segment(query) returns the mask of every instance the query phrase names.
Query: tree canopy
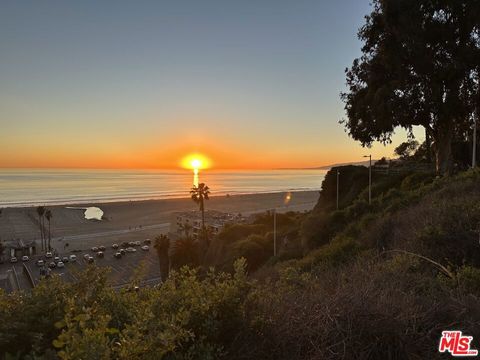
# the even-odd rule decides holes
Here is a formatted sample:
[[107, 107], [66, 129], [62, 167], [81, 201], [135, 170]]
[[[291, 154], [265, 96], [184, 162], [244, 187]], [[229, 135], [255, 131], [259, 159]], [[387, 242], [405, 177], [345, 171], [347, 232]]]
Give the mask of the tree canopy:
[[396, 127], [406, 128], [411, 138], [413, 126], [423, 126], [428, 137], [433, 139], [437, 173], [446, 174], [451, 170], [451, 144], [455, 134], [463, 134], [471, 128], [475, 107], [479, 105], [480, 27], [480, 2], [463, 0], [373, 0], [373, 11], [368, 16], [358, 35], [363, 44], [361, 57], [354, 60], [352, 65], [346, 72], [348, 91], [341, 95], [344, 102], [347, 118], [342, 121], [350, 136], [369, 147], [374, 141], [389, 143]]

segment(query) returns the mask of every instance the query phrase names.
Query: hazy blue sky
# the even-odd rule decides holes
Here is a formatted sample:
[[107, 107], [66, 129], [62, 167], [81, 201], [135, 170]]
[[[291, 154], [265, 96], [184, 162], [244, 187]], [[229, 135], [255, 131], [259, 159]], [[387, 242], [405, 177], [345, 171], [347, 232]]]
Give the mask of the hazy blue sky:
[[[3, 1], [0, 13], [0, 141], [7, 154], [0, 159], [0, 166], [106, 166], [173, 167], [182, 153], [194, 151], [204, 152], [220, 167], [314, 166], [332, 162], [355, 160], [363, 153], [359, 145], [347, 137], [338, 121], [343, 115], [343, 105], [338, 97], [345, 84], [344, 70], [361, 51], [356, 33], [369, 9], [369, 0], [213, 1]], [[392, 155], [392, 147], [374, 146], [374, 155]]]

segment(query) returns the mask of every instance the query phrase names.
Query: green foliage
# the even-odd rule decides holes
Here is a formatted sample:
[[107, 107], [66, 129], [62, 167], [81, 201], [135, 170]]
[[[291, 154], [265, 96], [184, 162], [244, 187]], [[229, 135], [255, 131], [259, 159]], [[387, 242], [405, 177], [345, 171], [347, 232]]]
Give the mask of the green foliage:
[[[372, 188], [372, 204], [368, 205], [368, 189], [367, 185], [360, 187], [357, 176], [361, 176], [364, 182], [368, 180], [368, 169], [362, 167], [346, 167], [346, 171], [350, 171], [355, 172], [351, 176], [355, 191], [350, 189], [346, 197], [341, 200], [342, 207], [338, 210], [334, 210], [331, 205], [331, 201], [325, 200], [336, 188], [336, 183], [328, 182], [327, 178], [331, 178], [335, 175], [337, 170], [333, 169], [329, 171], [323, 184], [318, 203], [314, 209], [303, 223], [300, 233], [304, 250], [309, 250], [327, 243], [339, 232], [346, 229], [347, 235], [357, 237], [359, 230], [354, 227], [362, 227], [361, 220], [362, 216], [369, 216], [391, 210], [393, 206], [398, 206], [398, 202], [407, 199], [400, 185], [405, 181], [405, 187], [416, 188], [431, 181], [431, 175], [418, 175], [407, 173], [392, 174], [388, 175], [380, 174], [374, 174]], [[358, 171], [358, 168], [362, 168], [367, 171]], [[412, 193], [407, 196], [413, 198]], [[343, 175], [345, 170], [340, 170]]]
[[464, 293], [470, 293], [474, 294], [478, 297], [480, 297], [480, 268], [469, 266], [463, 266], [458, 269], [456, 274], [457, 278], [458, 285]]
[[402, 143], [396, 147], [394, 151], [396, 155], [403, 159], [408, 159], [416, 150], [419, 146], [419, 145], [418, 141], [411, 139], [407, 141]]
[[254, 224], [236, 224], [228, 226], [223, 229], [218, 236], [219, 240], [224, 242], [233, 243], [253, 234], [261, 234], [266, 232], [267, 228], [265, 224], [259, 223]]
[[200, 263], [200, 252], [199, 243], [191, 237], [184, 237], [174, 241], [171, 257], [171, 263], [174, 268], [179, 268], [183, 266], [188, 265], [194, 267], [198, 266]]
[[247, 261], [249, 271], [255, 271], [273, 255], [273, 234], [270, 233], [265, 235], [252, 234], [246, 238], [236, 242], [232, 247], [232, 254], [234, 258], [245, 258]]
[[94, 267], [90, 267], [83, 273], [79, 274], [79, 282], [74, 284], [63, 283], [57, 276], [43, 281], [29, 294], [16, 293], [11, 295], [0, 292], [0, 314], [3, 320], [0, 324], [0, 348], [23, 357], [55, 350], [61, 359], [157, 359], [162, 358], [185, 359], [194, 358], [217, 359], [242, 325], [243, 304], [252, 285], [246, 277], [246, 260], [239, 260], [235, 263], [233, 275], [211, 271], [201, 277], [195, 269], [183, 268], [178, 272], [173, 272], [166, 282], [155, 288], [144, 289], [139, 292], [115, 291], [105, 284], [105, 273]]
[[170, 247], [170, 240], [168, 236], [162, 234], [154, 238], [155, 240], [154, 247], [157, 253], [159, 260], [161, 278], [164, 279], [168, 278], [170, 266], [170, 253], [169, 255]]
[[339, 205], [341, 209], [347, 206], [368, 186], [368, 168], [363, 166], [357, 166], [350, 165], [346, 166], [333, 167], [327, 172], [322, 183], [319, 200], [314, 211], [331, 210], [336, 207], [336, 198], [337, 172], [340, 172], [339, 179]]
[[361, 250], [361, 246], [357, 242], [350, 238], [346, 237], [337, 237], [332, 242], [312, 251], [302, 259], [296, 262], [297, 267], [302, 270], [311, 270], [314, 268], [329, 268], [338, 266], [352, 260], [355, 256], [359, 254]]
[[[206, 257], [205, 266], [214, 266], [218, 269], [228, 271], [232, 271], [232, 266], [235, 260], [239, 258], [246, 258], [249, 271], [256, 270], [272, 259], [273, 253], [273, 213], [269, 211], [264, 213], [257, 215], [252, 224], [236, 224], [225, 227], [212, 241]], [[277, 239], [277, 244], [278, 254], [285, 258], [297, 256], [300, 248], [298, 241], [298, 234], [304, 215], [293, 212], [277, 213], [276, 217]]]
[[[267, 212], [257, 215], [253, 223], [255, 225], [262, 225], [269, 229], [273, 229], [274, 219], [274, 215], [272, 211], [267, 211]], [[276, 225], [280, 228], [290, 226], [295, 224], [295, 213], [281, 213], [277, 212], [276, 217]]]

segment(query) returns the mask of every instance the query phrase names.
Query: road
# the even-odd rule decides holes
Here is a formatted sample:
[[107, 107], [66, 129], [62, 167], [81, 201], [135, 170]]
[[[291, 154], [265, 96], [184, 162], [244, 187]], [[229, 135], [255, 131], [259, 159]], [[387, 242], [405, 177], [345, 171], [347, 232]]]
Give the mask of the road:
[[72, 235], [61, 237], [53, 238], [52, 241], [60, 241], [69, 242], [79, 240], [84, 240], [96, 238], [101, 237], [107, 237], [111, 236], [129, 234], [131, 233], [157, 229], [168, 230], [170, 223], [164, 223], [162, 224], [158, 224], [143, 226], [139, 228], [123, 229], [107, 231], [85, 234], [76, 235]]

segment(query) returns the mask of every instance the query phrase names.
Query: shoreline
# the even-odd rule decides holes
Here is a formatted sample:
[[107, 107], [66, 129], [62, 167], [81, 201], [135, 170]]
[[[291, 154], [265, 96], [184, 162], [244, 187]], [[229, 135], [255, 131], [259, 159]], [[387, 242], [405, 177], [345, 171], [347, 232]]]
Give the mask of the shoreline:
[[[83, 207], [95, 204], [129, 203], [136, 202], [171, 200], [191, 199], [183, 194], [175, 194], [173, 195], [162, 195], [151, 197], [126, 198], [128, 197], [105, 199], [100, 198], [96, 199], [80, 200], [81, 201], [73, 200], [69, 201], [67, 200], [51, 201], [47, 200], [45, 201], [24, 203], [20, 202], [16, 203], [0, 203], [0, 209], [10, 209], [33, 208], [40, 206], [51, 207], [60, 207], [64, 206], [75, 207]], [[318, 192], [322, 189], [318, 188], [296, 189], [277, 190], [249, 192], [224, 192], [216, 193], [210, 196], [211, 198], [240, 196], [251, 195], [259, 195], [285, 193]]]

